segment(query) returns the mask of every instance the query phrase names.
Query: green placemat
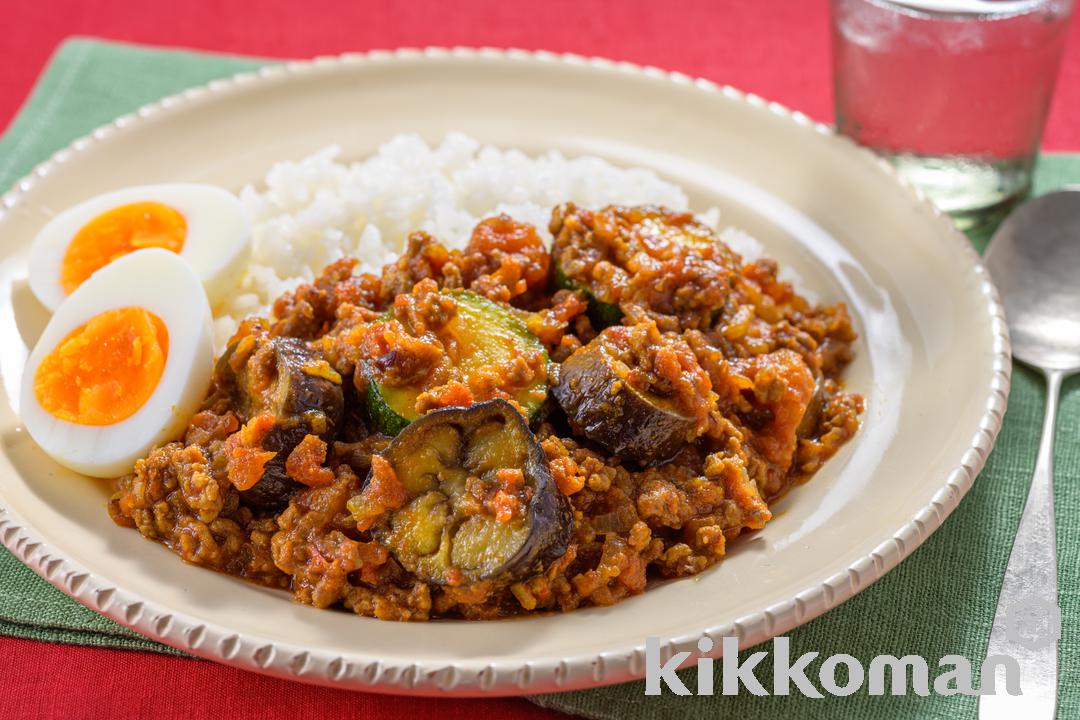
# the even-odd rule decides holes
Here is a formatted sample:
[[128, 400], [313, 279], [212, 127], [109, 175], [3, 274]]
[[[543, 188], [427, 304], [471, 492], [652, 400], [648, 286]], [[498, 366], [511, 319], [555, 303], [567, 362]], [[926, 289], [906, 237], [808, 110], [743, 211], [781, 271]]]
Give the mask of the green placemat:
[[[940, 530], [896, 570], [842, 606], [790, 633], [792, 656], [816, 650], [822, 658], [838, 653], [852, 654], [867, 666], [873, 656], [917, 654], [932, 660], [954, 653], [980, 663], [985, 649], [998, 590], [1032, 470], [1042, 415], [1043, 384], [1035, 374], [1019, 366], [1015, 371], [1009, 409], [997, 447], [972, 491]], [[0, 188], [5, 188], [50, 154], [96, 126], [167, 94], [261, 64], [255, 60], [149, 49], [77, 39], [60, 47], [26, 105], [0, 142]], [[939, 718], [975, 717], [974, 697], [870, 697], [864, 690], [847, 698], [808, 699], [799, 695], [758, 698], [745, 693], [735, 697], [645, 697], [643, 682], [532, 699], [544, 706], [598, 718], [736, 717], [745, 720], [768, 717]], [[1060, 717], [1080, 716], [1080, 526], [1080, 391], [1080, 379], [1066, 384], [1059, 420], [1056, 460], [1060, 602], [1062, 614]], [[174, 651], [146, 640], [69, 600], [0, 548], [0, 634], [60, 642], [168, 652]], [[1080, 180], [1080, 156], [1053, 155], [1042, 158], [1035, 178], [1037, 193]], [[772, 687], [767, 663], [756, 673], [766, 687]], [[688, 688], [697, 687], [694, 670], [681, 673]], [[807, 676], [817, 678], [817, 662]]]

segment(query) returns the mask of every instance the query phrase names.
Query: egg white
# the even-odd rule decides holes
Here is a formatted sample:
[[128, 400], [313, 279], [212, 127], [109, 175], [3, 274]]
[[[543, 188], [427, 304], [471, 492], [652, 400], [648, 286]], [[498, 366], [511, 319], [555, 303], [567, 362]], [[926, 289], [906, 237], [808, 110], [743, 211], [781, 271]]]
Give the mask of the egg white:
[[[142, 249], [118, 259], [95, 273], [69, 296], [52, 317], [26, 362], [21, 389], [21, 418], [34, 441], [58, 463], [83, 474], [101, 477], [115, 477], [131, 471], [135, 460], [147, 453], [152, 447], [177, 438], [201, 404], [210, 383], [213, 363], [213, 339], [211, 311], [198, 276], [177, 254], [161, 249]], [[34, 377], [43, 359], [73, 331], [104, 311], [125, 307], [142, 307], [159, 317], [168, 331], [168, 353], [160, 380], [145, 404], [131, 416], [112, 425], [98, 426], [77, 424], [56, 418], [39, 404], [34, 389]]]
[[240, 280], [251, 255], [251, 235], [250, 224], [240, 202], [234, 195], [219, 187], [195, 184], [160, 184], [131, 187], [97, 196], [65, 210], [50, 221], [33, 240], [29, 265], [29, 285], [36, 298], [51, 311], [55, 311], [68, 296], [61, 284], [61, 264], [68, 246], [80, 230], [98, 216], [117, 207], [137, 202], [159, 202], [176, 210], [184, 216], [187, 229], [186, 238], [179, 255], [190, 264], [200, 279], [212, 306], [216, 306], [234, 290]]

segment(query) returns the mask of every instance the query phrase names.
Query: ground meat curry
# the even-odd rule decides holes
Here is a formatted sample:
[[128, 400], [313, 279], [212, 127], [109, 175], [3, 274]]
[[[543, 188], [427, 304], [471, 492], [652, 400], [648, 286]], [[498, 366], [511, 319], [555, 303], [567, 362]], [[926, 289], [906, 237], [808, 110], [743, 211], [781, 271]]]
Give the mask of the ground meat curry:
[[318, 278], [277, 300], [270, 318], [245, 321], [216, 365], [211, 392], [181, 440], [156, 448], [119, 481], [109, 509], [114, 520], [164, 544], [187, 561], [291, 592], [297, 601], [386, 619], [491, 618], [612, 603], [645, 590], [649, 580], [693, 575], [724, 558], [726, 543], [770, 520], [769, 502], [816, 471], [856, 430], [863, 400], [840, 389], [840, 374], [851, 358], [855, 336], [845, 306], [815, 307], [778, 278], [774, 262], [746, 263], [691, 215], [653, 207], [612, 207], [592, 212], [568, 204], [552, 210], [550, 250], [531, 226], [500, 216], [479, 223], [464, 251], [450, 250], [425, 233], [414, 233], [400, 258], [377, 274], [355, 273], [355, 260], [338, 260]]

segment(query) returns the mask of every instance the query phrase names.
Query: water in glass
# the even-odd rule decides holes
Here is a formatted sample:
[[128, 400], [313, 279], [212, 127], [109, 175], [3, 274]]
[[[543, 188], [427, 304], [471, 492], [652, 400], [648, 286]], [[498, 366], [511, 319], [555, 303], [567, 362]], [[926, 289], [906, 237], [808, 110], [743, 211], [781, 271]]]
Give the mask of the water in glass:
[[1024, 194], [1029, 187], [1031, 168], [1038, 148], [1067, 32], [1072, 0], [832, 0], [835, 98], [837, 125], [842, 132], [888, 156], [901, 173], [964, 226], [969, 227]]

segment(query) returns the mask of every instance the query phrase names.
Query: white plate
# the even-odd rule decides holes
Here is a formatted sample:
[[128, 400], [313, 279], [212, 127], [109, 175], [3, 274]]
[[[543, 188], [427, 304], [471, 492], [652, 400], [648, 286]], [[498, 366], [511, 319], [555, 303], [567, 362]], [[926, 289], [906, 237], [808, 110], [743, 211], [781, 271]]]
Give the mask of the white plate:
[[[270, 68], [171, 97], [92, 133], [41, 166], [4, 198], [0, 218], [0, 356], [5, 394], [0, 401], [0, 539], [20, 558], [65, 593], [151, 638], [227, 664], [303, 681], [378, 691], [430, 694], [523, 694], [619, 682], [643, 675], [645, 636], [659, 636], [664, 653], [694, 649], [698, 638], [738, 634], [744, 647], [790, 630], [842, 602], [886, 573], [936, 529], [968, 489], [993, 444], [1005, 406], [1010, 374], [1006, 330], [994, 290], [966, 239], [868, 153], [795, 112], [703, 81], [606, 61], [512, 51], [426, 50], [351, 56]], [[861, 336], [847, 379], [868, 400], [861, 431], [809, 483], [791, 491], [766, 529], [733, 544], [727, 560], [699, 576], [665, 584], [615, 606], [513, 621], [398, 624], [292, 604], [289, 596], [187, 564], [133, 531], [114, 526], [105, 512], [106, 487], [57, 468], [30, 441], [12, 408], [27, 347], [44, 322], [24, 284], [29, 239], [52, 215], [77, 201], [123, 185], [170, 181], [203, 181], [235, 188], [262, 177], [271, 165], [338, 142], [349, 158], [361, 158], [393, 134], [412, 130], [435, 142], [453, 128], [502, 146], [603, 156], [619, 164], [649, 167], [686, 188], [695, 209], [719, 205], [726, 220], [753, 233], [823, 301], [847, 301]]]

